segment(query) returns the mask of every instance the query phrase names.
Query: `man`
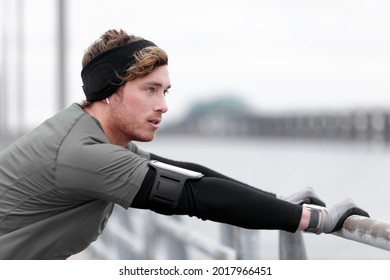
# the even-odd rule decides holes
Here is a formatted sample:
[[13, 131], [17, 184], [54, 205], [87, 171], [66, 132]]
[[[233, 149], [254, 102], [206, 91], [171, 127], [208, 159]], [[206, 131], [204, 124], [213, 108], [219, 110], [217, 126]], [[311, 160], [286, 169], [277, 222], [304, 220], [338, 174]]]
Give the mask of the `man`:
[[[57, 114], [4, 150], [0, 156], [0, 259], [64, 259], [85, 249], [102, 232], [115, 204], [127, 208], [131, 207], [151, 210], [166, 215], [182, 214], [252, 229], [275, 229], [293, 232], [298, 230], [318, 233], [330, 233], [340, 229], [345, 219], [354, 214], [369, 216], [366, 212], [358, 208], [352, 201], [346, 200], [328, 209], [310, 188], [283, 199], [278, 199], [275, 195], [244, 184], [200, 165], [170, 160], [138, 149], [131, 141], [152, 141], [168, 108], [164, 96], [171, 86], [168, 70], [168, 58], [165, 52], [153, 43], [120, 30], [109, 30], [87, 49], [83, 59], [82, 80], [86, 101], [79, 105], [75, 103]], [[317, 207], [304, 203], [314, 203], [323, 207]]]

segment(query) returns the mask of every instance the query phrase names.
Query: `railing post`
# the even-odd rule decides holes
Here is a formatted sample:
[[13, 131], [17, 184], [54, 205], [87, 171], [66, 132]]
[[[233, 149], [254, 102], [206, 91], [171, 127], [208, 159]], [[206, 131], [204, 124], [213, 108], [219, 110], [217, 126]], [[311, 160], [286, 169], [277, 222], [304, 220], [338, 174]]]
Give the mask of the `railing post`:
[[259, 238], [260, 232], [256, 230], [251, 230], [243, 228], [239, 228], [235, 228], [236, 238], [236, 243], [237, 259], [246, 260], [251, 260], [260, 259], [260, 243]]
[[301, 232], [292, 233], [284, 231], [279, 231], [279, 258], [282, 260], [306, 260], [307, 258], [306, 251], [303, 239], [303, 236]]
[[237, 252], [237, 259], [247, 260], [258, 259], [260, 258], [260, 250], [259, 231], [246, 229], [224, 224], [221, 224], [221, 240], [223, 244], [232, 248]]
[[147, 212], [145, 214], [143, 226], [144, 228], [144, 237], [143, 241], [145, 246], [144, 258], [147, 259], [154, 259], [154, 252], [158, 237], [156, 236], [158, 235], [155, 217], [154, 216], [152, 212]]
[[230, 225], [226, 224], [220, 224], [221, 240], [221, 242], [222, 244], [230, 247], [233, 248], [235, 247], [234, 240], [234, 235], [235, 237], [234, 231], [234, 227]]
[[[162, 230], [158, 222], [158, 218], [155, 213], [151, 212], [147, 214], [147, 223], [145, 223], [145, 232], [146, 238], [144, 239], [145, 245], [145, 257], [148, 259], [179, 259], [183, 260], [188, 259], [188, 256], [185, 244], [181, 241]], [[181, 223], [180, 218], [175, 216], [169, 217], [177, 222], [177, 223]]]

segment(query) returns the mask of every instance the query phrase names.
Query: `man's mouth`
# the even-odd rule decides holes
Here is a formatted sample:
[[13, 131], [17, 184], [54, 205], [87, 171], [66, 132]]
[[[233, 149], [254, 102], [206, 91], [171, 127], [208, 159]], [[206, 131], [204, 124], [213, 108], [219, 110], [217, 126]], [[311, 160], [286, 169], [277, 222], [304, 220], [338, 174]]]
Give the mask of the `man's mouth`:
[[159, 118], [154, 119], [148, 120], [149, 123], [153, 125], [153, 127], [158, 128], [160, 123], [161, 123], [161, 119]]
[[154, 119], [156, 120], [149, 120], [150, 123], [157, 125], [162, 121], [158, 119]]

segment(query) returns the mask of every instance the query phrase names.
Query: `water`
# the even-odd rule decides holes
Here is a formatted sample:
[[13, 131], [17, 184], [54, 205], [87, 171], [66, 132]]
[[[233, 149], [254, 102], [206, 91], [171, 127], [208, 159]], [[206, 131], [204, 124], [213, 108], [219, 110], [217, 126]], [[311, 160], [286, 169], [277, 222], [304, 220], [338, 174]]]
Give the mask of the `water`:
[[[372, 218], [383, 221], [390, 222], [389, 200], [390, 196], [390, 148], [365, 144], [331, 144], [323, 142], [294, 142], [251, 139], [196, 138], [190, 137], [165, 137], [158, 136], [152, 143], [138, 143], [138, 147], [165, 157], [178, 160], [196, 162], [202, 164], [259, 188], [283, 195], [287, 195], [308, 186], [313, 187], [321, 198], [329, 205], [336, 203], [348, 197], [353, 198], [358, 205], [368, 211]], [[310, 234], [304, 234], [305, 245], [309, 259], [390, 259], [390, 252], [334, 236], [324, 234], [319, 236]], [[261, 231], [261, 249], [260, 258], [265, 259], [278, 259], [278, 238], [277, 231]], [[217, 223], [200, 221], [193, 218], [188, 218], [188, 222], [193, 224], [194, 230], [199, 230], [214, 238], [218, 237]]]

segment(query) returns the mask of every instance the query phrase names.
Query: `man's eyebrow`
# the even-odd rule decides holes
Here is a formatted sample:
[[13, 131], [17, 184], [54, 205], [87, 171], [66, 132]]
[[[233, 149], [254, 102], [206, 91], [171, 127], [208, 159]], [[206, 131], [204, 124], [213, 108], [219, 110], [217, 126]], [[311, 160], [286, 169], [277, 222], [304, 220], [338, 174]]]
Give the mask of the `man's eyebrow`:
[[[163, 87], [163, 84], [159, 82], [147, 82], [146, 84], [158, 87]], [[170, 89], [171, 88], [171, 84], [167, 86], [166, 89]]]

